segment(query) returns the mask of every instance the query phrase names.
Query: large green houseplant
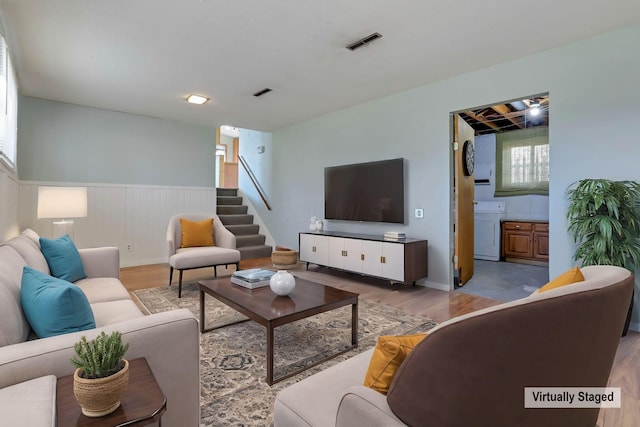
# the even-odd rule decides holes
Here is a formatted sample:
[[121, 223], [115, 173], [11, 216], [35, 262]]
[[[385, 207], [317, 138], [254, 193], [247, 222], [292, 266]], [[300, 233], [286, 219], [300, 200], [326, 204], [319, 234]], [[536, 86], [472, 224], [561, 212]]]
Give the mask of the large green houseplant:
[[[582, 179], [568, 188], [567, 193], [569, 204], [567, 216], [570, 230], [577, 245], [573, 260], [581, 262], [581, 266], [590, 265], [612, 265], [626, 268], [632, 272], [640, 265], [640, 184], [634, 181], [613, 181], [605, 179]], [[632, 298], [623, 331], [623, 337], [627, 334], [633, 308], [633, 296]]]
[[82, 409], [83, 414], [90, 417], [97, 417], [106, 415], [116, 410], [120, 404], [120, 398], [127, 388], [129, 375], [129, 363], [123, 357], [130, 344], [123, 344], [120, 332], [115, 331], [109, 335], [102, 331], [94, 340], [88, 341], [84, 335], [74, 346], [76, 354], [71, 360], [71, 364], [77, 368], [74, 373], [74, 394]]
[[633, 181], [613, 181], [605, 179], [583, 179], [568, 188], [567, 194], [569, 202], [567, 214], [569, 221], [569, 229], [577, 245], [574, 259], [585, 265], [612, 265], [624, 267], [633, 272], [640, 264], [640, 184]]

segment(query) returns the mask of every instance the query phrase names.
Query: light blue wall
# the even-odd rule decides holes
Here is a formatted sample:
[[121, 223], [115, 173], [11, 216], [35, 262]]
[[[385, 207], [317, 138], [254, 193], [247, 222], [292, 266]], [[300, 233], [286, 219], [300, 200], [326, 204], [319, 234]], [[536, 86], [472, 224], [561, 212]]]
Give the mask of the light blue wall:
[[[307, 228], [308, 217], [323, 213], [323, 170], [324, 166], [398, 157], [408, 158], [408, 209], [425, 208], [425, 219], [410, 218], [406, 227], [330, 222], [329, 229], [380, 233], [389, 229], [401, 229], [409, 235], [429, 239], [429, 282], [451, 283], [450, 243], [451, 239], [450, 201], [452, 192], [450, 141], [450, 112], [546, 92], [550, 95], [551, 182], [549, 203], [550, 237], [550, 273], [553, 277], [573, 265], [574, 243], [567, 233], [565, 189], [575, 180], [590, 177], [639, 180], [640, 145], [633, 127], [640, 120], [640, 83], [640, 51], [636, 48], [640, 35], [640, 26], [634, 26], [566, 46], [446, 80], [324, 116], [274, 132], [272, 138], [273, 153], [272, 174], [274, 192], [274, 209], [265, 219], [274, 238], [283, 245], [297, 245], [297, 233]], [[637, 312], [633, 321], [638, 322]]]
[[[273, 204], [273, 197], [278, 194], [272, 185], [273, 161], [273, 150], [271, 140], [272, 134], [253, 130], [240, 129], [239, 142], [239, 155], [244, 158], [259, 184], [269, 204]], [[250, 201], [258, 213], [262, 218], [266, 217], [267, 210], [258, 192], [243, 167], [239, 164], [239, 187]], [[261, 146], [265, 148], [262, 153], [258, 153], [257, 148]]]
[[186, 186], [215, 186], [215, 129], [182, 124], [177, 122], [23, 96], [20, 100], [18, 132], [18, 171], [20, 180], [63, 182], [78, 182]]

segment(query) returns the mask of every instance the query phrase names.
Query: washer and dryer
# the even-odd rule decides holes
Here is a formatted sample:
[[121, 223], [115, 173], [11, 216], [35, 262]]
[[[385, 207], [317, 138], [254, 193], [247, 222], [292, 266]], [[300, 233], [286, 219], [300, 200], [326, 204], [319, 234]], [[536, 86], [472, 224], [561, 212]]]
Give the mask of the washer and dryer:
[[501, 254], [501, 221], [504, 217], [505, 211], [505, 202], [485, 201], [476, 201], [474, 208], [474, 258], [478, 259], [494, 261], [499, 261]]

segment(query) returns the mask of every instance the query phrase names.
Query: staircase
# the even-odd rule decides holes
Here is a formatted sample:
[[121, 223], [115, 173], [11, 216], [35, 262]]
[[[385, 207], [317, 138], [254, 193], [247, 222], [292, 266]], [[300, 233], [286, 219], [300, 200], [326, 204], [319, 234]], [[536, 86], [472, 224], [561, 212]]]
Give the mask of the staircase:
[[217, 188], [217, 201], [216, 212], [223, 225], [236, 236], [236, 249], [240, 251], [242, 260], [247, 259], [270, 257], [272, 252], [272, 247], [265, 244], [266, 237], [259, 233], [259, 225], [253, 223], [253, 215], [247, 214], [248, 207], [242, 204], [242, 197], [237, 195], [237, 189], [233, 189]]

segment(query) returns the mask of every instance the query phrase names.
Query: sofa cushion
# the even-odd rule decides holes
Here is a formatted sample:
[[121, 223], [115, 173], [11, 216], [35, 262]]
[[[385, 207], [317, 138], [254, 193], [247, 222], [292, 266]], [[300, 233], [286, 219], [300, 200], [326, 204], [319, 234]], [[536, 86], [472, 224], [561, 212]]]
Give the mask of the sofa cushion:
[[555, 278], [547, 283], [537, 290], [537, 292], [543, 292], [578, 282], [584, 281], [585, 279], [579, 267], [576, 266], [560, 275]]
[[373, 350], [370, 349], [302, 380], [284, 389], [277, 394], [274, 409], [275, 425], [282, 426], [335, 426], [336, 416], [344, 391], [355, 385], [361, 385]]
[[226, 264], [233, 264], [240, 261], [240, 252], [237, 250], [213, 246], [209, 247], [188, 248], [178, 249], [177, 253], [173, 255], [169, 258], [169, 264], [176, 269], [184, 269], [197, 268], [205, 266], [221, 265]]
[[46, 275], [26, 265], [23, 269], [22, 284], [20, 293], [22, 306], [26, 317], [34, 331], [40, 338], [58, 335], [95, 328], [96, 326], [92, 310], [88, 301], [83, 291], [72, 283]]
[[26, 262], [31, 267], [46, 274], [50, 274], [50, 270], [47, 261], [41, 251], [39, 244], [34, 238], [40, 238], [33, 230], [26, 229], [18, 236], [6, 242], [6, 245], [10, 246], [15, 249]]
[[214, 246], [213, 231], [213, 218], [208, 219], [201, 221], [191, 221], [184, 218], [180, 218], [181, 232], [181, 248], [209, 246]]
[[100, 277], [98, 278], [89, 278], [80, 280], [74, 283], [77, 286], [83, 291], [89, 302], [91, 304], [102, 302], [122, 300], [129, 300], [130, 296], [127, 290], [118, 279], [109, 277]]
[[55, 375], [48, 375], [0, 389], [0, 412], [2, 416], [3, 425], [10, 426], [48, 426], [55, 427], [56, 423], [56, 385], [57, 381]]
[[397, 370], [411, 350], [428, 334], [422, 333], [420, 334], [398, 336], [380, 336], [372, 355], [364, 381], [364, 385], [373, 389], [380, 393], [386, 394], [393, 378]]
[[53, 240], [40, 237], [40, 242], [41, 250], [48, 263], [52, 275], [57, 278], [72, 282], [88, 277], [86, 276], [80, 256], [76, 247], [68, 234], [57, 239]]
[[30, 330], [30, 327], [22, 310], [20, 299], [20, 287], [23, 267], [26, 265], [25, 260], [10, 246], [4, 245], [0, 247], [0, 347], [26, 341]]
[[92, 304], [91, 305], [96, 325], [98, 328], [120, 322], [126, 321], [145, 316], [131, 299], [127, 300], [111, 301]]

